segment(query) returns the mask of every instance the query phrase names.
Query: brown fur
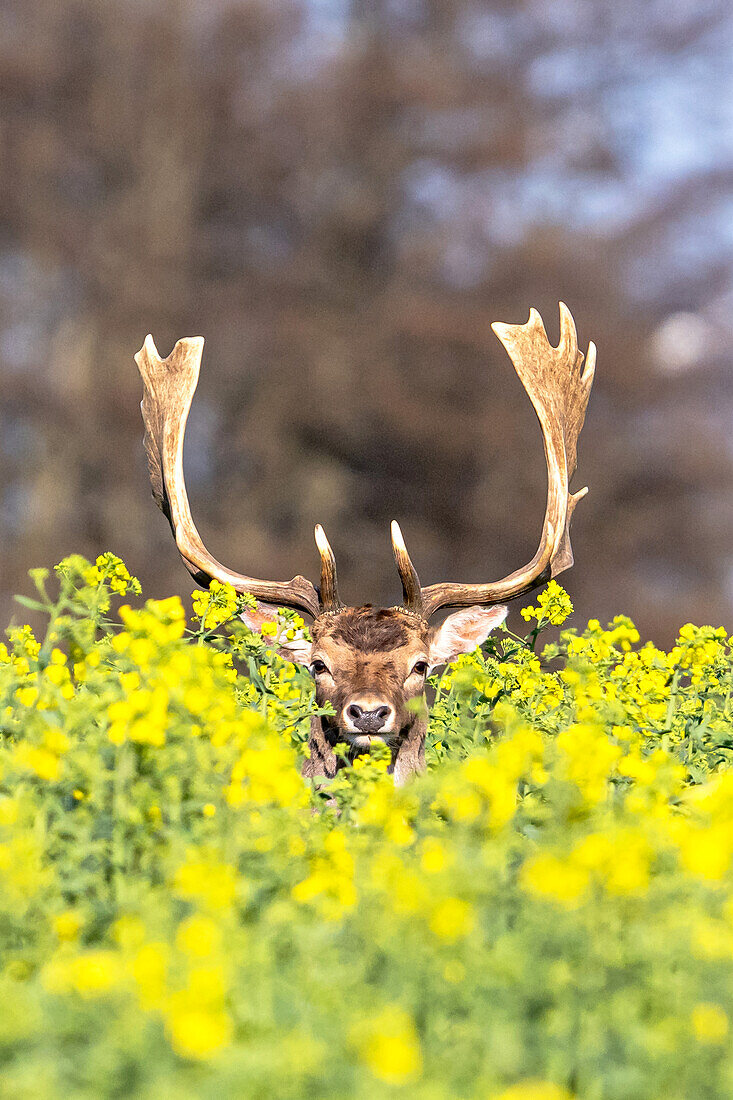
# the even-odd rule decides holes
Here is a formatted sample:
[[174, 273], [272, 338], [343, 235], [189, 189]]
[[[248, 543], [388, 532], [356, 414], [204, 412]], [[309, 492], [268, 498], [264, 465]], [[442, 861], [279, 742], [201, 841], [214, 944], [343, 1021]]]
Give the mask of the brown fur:
[[390, 769], [399, 783], [412, 772], [424, 767], [424, 743], [426, 728], [424, 713], [408, 708], [408, 701], [424, 694], [424, 678], [410, 673], [414, 662], [426, 654], [429, 629], [424, 621], [399, 609], [379, 609], [364, 605], [317, 618], [312, 627], [312, 659], [321, 658], [331, 672], [316, 677], [316, 695], [319, 705], [329, 701], [336, 715], [325, 719], [313, 718], [310, 743], [310, 756], [302, 772], [309, 777], [334, 775], [341, 764], [331, 750], [340, 741], [350, 743], [349, 759], [369, 750], [370, 740], [356, 737], [345, 728], [341, 719], [345, 708], [353, 700], [388, 704], [394, 709], [394, 730], [374, 735], [390, 747], [392, 755]]
[[329, 626], [328, 618], [332, 620], [330, 632], [335, 639], [341, 640], [350, 647], [365, 653], [375, 652], [379, 653], [407, 645], [410, 637], [411, 624], [407, 623], [407, 616], [395, 609], [376, 609], [369, 604], [359, 608], [348, 608], [334, 616], [325, 617], [325, 628]]

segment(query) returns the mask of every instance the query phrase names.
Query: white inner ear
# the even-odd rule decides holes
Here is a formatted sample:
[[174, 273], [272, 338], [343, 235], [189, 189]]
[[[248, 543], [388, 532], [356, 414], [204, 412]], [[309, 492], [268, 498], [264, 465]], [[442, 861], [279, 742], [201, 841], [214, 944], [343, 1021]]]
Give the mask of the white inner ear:
[[295, 639], [275, 643], [274, 647], [283, 658], [292, 662], [303, 665], [308, 666], [311, 661], [312, 643], [303, 638], [296, 635]]
[[258, 633], [266, 622], [277, 622], [276, 617], [272, 610], [263, 606], [258, 604], [255, 610], [245, 607], [241, 613], [240, 617], [250, 630]]
[[501, 604], [490, 608], [475, 606], [460, 610], [451, 614], [432, 636], [429, 649], [429, 662], [432, 667], [447, 663], [461, 654], [471, 652], [487, 638], [490, 632], [504, 621], [509, 609]]
[[[291, 641], [281, 636], [266, 637], [267, 644], [286, 660], [296, 663], [306, 665], [310, 665], [312, 642], [306, 640], [299, 630]], [[281, 630], [282, 636], [289, 628], [287, 624], [281, 624], [276, 615], [271, 609], [258, 605], [257, 610], [244, 609], [241, 614], [242, 621], [254, 632], [259, 633], [264, 623], [269, 622], [275, 623]]]

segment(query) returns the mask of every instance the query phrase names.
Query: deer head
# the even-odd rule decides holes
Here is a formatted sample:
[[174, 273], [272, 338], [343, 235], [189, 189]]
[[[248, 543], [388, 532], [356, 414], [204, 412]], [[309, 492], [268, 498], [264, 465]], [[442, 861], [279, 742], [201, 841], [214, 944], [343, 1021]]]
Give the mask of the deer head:
[[[344, 607], [339, 597], [335, 558], [321, 525], [314, 531], [322, 565], [319, 588], [300, 575], [287, 582], [258, 580], [226, 569], [207, 551], [192, 520], [183, 475], [183, 444], [186, 421], [197, 382], [204, 342], [202, 338], [181, 339], [163, 361], [150, 335], [135, 358], [144, 382], [143, 413], [147, 457], [153, 495], [170, 524], [183, 562], [197, 583], [206, 588], [213, 578], [231, 584], [239, 593], [249, 593], [265, 605], [291, 607], [312, 617], [311, 638], [273, 642], [284, 657], [307, 666], [315, 680], [317, 704], [332, 703], [334, 717], [313, 719], [304, 776], [333, 776], [339, 766], [332, 747], [338, 742], [348, 742], [353, 756], [369, 750], [377, 738], [390, 746], [395, 782], [424, 767], [425, 714], [424, 687], [429, 671], [480, 645], [508, 613], [503, 602], [525, 594], [574, 564], [568, 531], [575, 506], [588, 489], [571, 494], [568, 487], [576, 465], [577, 440], [583, 424], [594, 373], [596, 347], [590, 343], [585, 371], [572, 316], [560, 302], [560, 343], [553, 349], [538, 313], [532, 309], [526, 325], [492, 324], [492, 328], [505, 347], [537, 413], [542, 432], [548, 473], [547, 506], [538, 550], [528, 564], [496, 582], [481, 584], [444, 582], [422, 587], [397, 523], [392, 523], [392, 546], [403, 589], [403, 605], [386, 609]], [[258, 603], [258, 610], [243, 616], [250, 626], [258, 630], [274, 613]], [[443, 608], [458, 608], [439, 626], [430, 626], [430, 619]]]

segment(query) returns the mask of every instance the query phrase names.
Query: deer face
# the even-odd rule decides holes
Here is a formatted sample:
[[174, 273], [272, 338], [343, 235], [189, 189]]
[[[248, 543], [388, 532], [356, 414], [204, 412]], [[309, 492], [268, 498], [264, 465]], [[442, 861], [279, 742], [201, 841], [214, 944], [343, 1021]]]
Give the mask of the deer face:
[[321, 705], [327, 700], [336, 712], [328, 724], [356, 749], [368, 749], [374, 737], [395, 740], [412, 724], [416, 713], [408, 707], [408, 702], [422, 694], [429, 667], [426, 623], [396, 610], [378, 610], [366, 608], [344, 610], [321, 618], [314, 624], [313, 639], [308, 665], [315, 681], [317, 702]]
[[[281, 655], [308, 667], [314, 679], [318, 707], [330, 702], [335, 714], [323, 719], [323, 728], [330, 742], [345, 741], [358, 753], [369, 750], [376, 738], [396, 749], [407, 738], [425, 711], [409, 704], [424, 695], [426, 677], [431, 669], [477, 647], [506, 616], [506, 607], [473, 607], [453, 613], [440, 627], [430, 627], [424, 619], [401, 609], [378, 609], [366, 607], [347, 608], [317, 617], [312, 627], [312, 644], [299, 639], [276, 646]], [[265, 616], [260, 611], [244, 613], [245, 620], [254, 630], [262, 625]]]

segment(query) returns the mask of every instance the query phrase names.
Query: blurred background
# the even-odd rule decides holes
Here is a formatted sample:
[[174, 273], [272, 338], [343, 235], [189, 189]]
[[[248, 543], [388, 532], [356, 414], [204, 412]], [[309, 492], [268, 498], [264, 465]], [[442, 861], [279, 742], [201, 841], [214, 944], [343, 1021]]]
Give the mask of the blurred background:
[[533, 304], [557, 341], [559, 297], [575, 315], [582, 347], [598, 343], [598, 368], [573, 486], [591, 485], [573, 526], [576, 567], [563, 578], [582, 620], [625, 612], [655, 641], [667, 643], [685, 620], [733, 625], [733, 7], [725, 0], [400, 0], [4, 0], [0, 8], [0, 616], [7, 623], [30, 566], [51, 565], [69, 552], [120, 554], [152, 597], [192, 591], [165, 521], [151, 499], [142, 451], [141, 386], [132, 357], [150, 330], [163, 356], [182, 335], [206, 336], [202, 375], [187, 432], [186, 473], [194, 517], [211, 552], [234, 569], [275, 579], [318, 574], [312, 524], [323, 522], [337, 555], [343, 597], [353, 602], [394, 602], [401, 592], [389, 545], [388, 520], [399, 518], [423, 582], [495, 579], [524, 563], [535, 551], [544, 512], [545, 470], [538, 422], [489, 322], [525, 322]]

